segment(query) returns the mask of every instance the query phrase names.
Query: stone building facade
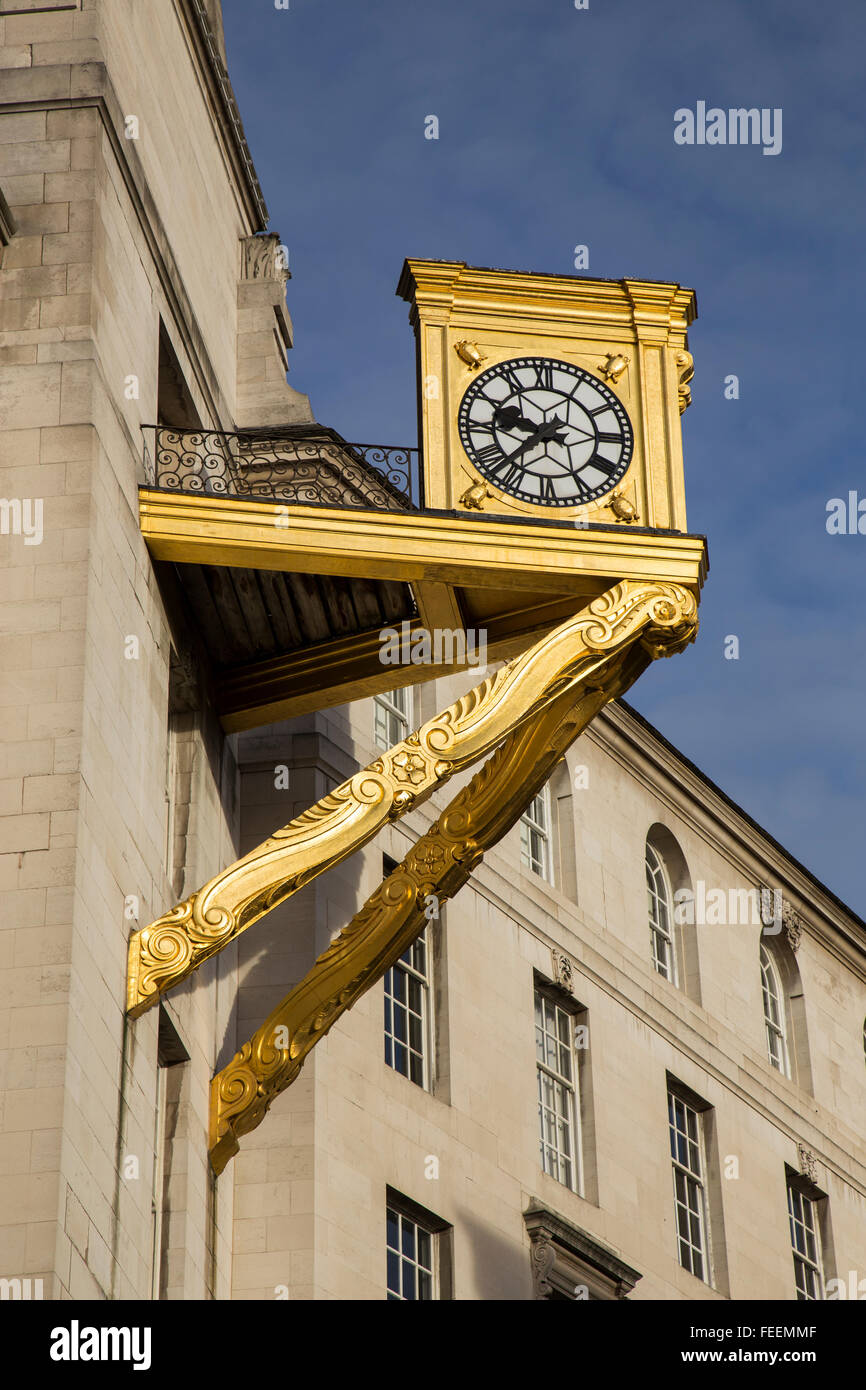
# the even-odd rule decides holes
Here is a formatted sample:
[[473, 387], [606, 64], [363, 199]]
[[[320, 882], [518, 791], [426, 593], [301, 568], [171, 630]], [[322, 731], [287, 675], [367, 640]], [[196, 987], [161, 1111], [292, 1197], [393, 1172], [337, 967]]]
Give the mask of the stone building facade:
[[784, 1299], [866, 1270], [866, 927], [623, 703], [609, 708], [576, 743], [528, 819], [482, 863], [468, 886], [429, 923], [427, 941], [337, 1023], [218, 1180], [207, 1158], [209, 1081], [323, 949], [438, 810], [433, 800], [275, 911], [135, 1023], [124, 1019], [127, 938], [375, 756], [377, 729], [421, 722], [475, 681], [471, 672], [414, 688], [410, 703], [364, 700], [242, 733], [225, 733], [172, 568], [154, 563], [140, 532], [137, 488], [154, 477], [147, 427], [305, 431], [314, 423], [308, 400], [286, 384], [286, 267], [264, 204], [227, 76], [217, 0], [0, 1], [0, 553], [2, 730], [0, 734], [0, 1278], [42, 1279], [46, 1298], [386, 1298], [389, 1287], [444, 1298]]

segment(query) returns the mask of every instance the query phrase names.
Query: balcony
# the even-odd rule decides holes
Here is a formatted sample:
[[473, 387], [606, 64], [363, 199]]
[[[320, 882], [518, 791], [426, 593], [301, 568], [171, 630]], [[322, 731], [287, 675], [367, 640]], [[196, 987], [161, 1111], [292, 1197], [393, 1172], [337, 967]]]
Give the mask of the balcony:
[[304, 425], [265, 431], [178, 430], [163, 426], [145, 426], [145, 473], [148, 485], [156, 489], [217, 497], [252, 498], [291, 505], [311, 505], [393, 511], [419, 507], [423, 491], [419, 451], [415, 447], [350, 444], [328, 427]]

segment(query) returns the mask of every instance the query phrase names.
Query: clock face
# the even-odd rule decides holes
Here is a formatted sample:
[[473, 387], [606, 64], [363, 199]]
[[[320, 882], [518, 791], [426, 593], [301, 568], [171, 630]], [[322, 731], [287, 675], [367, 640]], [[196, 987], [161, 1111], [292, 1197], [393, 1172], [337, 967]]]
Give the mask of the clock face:
[[539, 357], [522, 357], [500, 363], [479, 374], [465, 392], [457, 414], [462, 445], [478, 471], [498, 489], [523, 502], [552, 507], [572, 507], [590, 502], [609, 492], [625, 474], [632, 456], [633, 435], [629, 418], [620, 401], [605, 383], [581, 368], [564, 361]]

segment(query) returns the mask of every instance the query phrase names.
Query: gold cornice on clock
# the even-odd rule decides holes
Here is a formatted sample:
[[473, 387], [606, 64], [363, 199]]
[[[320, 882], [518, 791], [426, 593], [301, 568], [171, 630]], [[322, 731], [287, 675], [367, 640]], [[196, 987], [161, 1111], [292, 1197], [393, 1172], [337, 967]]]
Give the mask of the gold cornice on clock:
[[[469, 341], [487, 369], [517, 357], [543, 357], [568, 362], [603, 380], [605, 360], [628, 359], [606, 382], [628, 412], [634, 434], [634, 449], [628, 470], [617, 482], [646, 527], [687, 530], [680, 417], [690, 398], [687, 383], [693, 371], [686, 332], [696, 315], [695, 292], [672, 282], [548, 275], [468, 266], [462, 262], [411, 260], [405, 261], [397, 293], [411, 304], [410, 319], [416, 334], [421, 386], [419, 431], [425, 468], [425, 505], [448, 510], [478, 507], [506, 514], [610, 519], [609, 496], [571, 507], [555, 508], [515, 499], [481, 476], [461, 444], [457, 423], [460, 400], [477, 373], [477, 365], [464, 362], [454, 348]], [[490, 483], [490, 496], [474, 492], [473, 484]]]
[[[153, 558], [175, 564], [403, 582], [410, 586], [422, 627], [484, 630], [489, 660], [508, 660], [580, 606], [621, 580], [675, 583], [698, 596], [708, 568], [704, 538], [645, 529], [642, 520], [581, 529], [558, 519], [501, 518], [473, 511], [461, 515], [279, 505], [271, 501], [144, 489], [140, 491], [141, 529]], [[227, 732], [243, 730], [417, 682], [419, 668], [381, 665], [379, 628], [343, 636], [223, 669], [215, 674], [216, 709]], [[449, 671], [424, 667], [425, 680]]]
[[612, 583], [622, 579], [677, 582], [698, 591], [706, 575], [706, 542], [702, 536], [638, 529], [596, 527], [581, 529], [560, 515], [546, 516], [542, 525], [529, 517], [484, 517], [424, 512], [378, 512], [359, 509], [277, 505], [270, 501], [178, 493], [142, 488], [139, 494], [141, 531], [154, 558], [176, 562], [249, 567], [306, 573], [399, 580], [419, 585], [433, 580], [445, 585], [585, 593], [587, 577]]

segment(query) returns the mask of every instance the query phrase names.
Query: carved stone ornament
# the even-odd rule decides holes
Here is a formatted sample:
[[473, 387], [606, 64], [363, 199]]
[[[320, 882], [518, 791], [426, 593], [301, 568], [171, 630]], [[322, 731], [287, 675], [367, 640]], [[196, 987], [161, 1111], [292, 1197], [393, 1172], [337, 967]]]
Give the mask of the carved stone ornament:
[[554, 1265], [556, 1257], [555, 1248], [545, 1233], [538, 1231], [531, 1235], [531, 1261], [534, 1299], [539, 1300], [548, 1300], [553, 1291], [553, 1287], [548, 1277]]
[[248, 280], [286, 281], [289, 277], [288, 268], [279, 263], [280, 240], [276, 234], [255, 234], [242, 239], [242, 279]]
[[[579, 707], [584, 697], [609, 687], [617, 695], [639, 672], [622, 685], [616, 676], [619, 661], [635, 647], [644, 668], [650, 659], [678, 651], [693, 640], [697, 627], [697, 602], [691, 592], [672, 584], [625, 581], [607, 591], [424, 725], [161, 917], [131, 936], [129, 946], [127, 1010], [135, 1018], [256, 921], [325, 871], [368, 842], [386, 824], [429, 798], [433, 791], [527, 725], [540, 720], [564, 697], [568, 708]], [[518, 775], [504, 808], [519, 817], [531, 797], [526, 781]]]
[[569, 1220], [534, 1199], [523, 1213], [525, 1226], [529, 1236], [534, 1298], [541, 1300], [559, 1299], [605, 1301], [626, 1299], [641, 1278], [640, 1272], [623, 1261], [618, 1254]]
[[570, 994], [574, 994], [574, 965], [570, 958], [553, 947], [551, 951], [553, 981]]
[[794, 953], [798, 952], [803, 930], [803, 919], [788, 900], [783, 898], [780, 888], [772, 889], [762, 884], [759, 889], [761, 906], [760, 916], [763, 926], [768, 929], [774, 928], [776, 933], [784, 932], [786, 942]]
[[[692, 595], [671, 585], [620, 584], [506, 666], [328, 798], [305, 816], [335, 819], [331, 843], [320, 833], [312, 846], [291, 825], [203, 890], [207, 909], [223, 939], [216, 946], [196, 940], [172, 978], [182, 977], [244, 926], [373, 834], [383, 820], [396, 815], [393, 774], [387, 772], [402, 751], [431, 750], [426, 786], [440, 784], [484, 747], [496, 750], [309, 970], [211, 1084], [210, 1158], [218, 1173], [238, 1150], [240, 1137], [259, 1125], [275, 1097], [296, 1079], [307, 1055], [338, 1017], [385, 973], [423, 929], [427, 896], [446, 902], [466, 883], [485, 852], [513, 827], [569, 747], [600, 709], [634, 682], [655, 655], [679, 650], [694, 637], [697, 609]], [[226, 881], [237, 891], [244, 864], [259, 865], [263, 859], [269, 873], [251, 902], [238, 896], [234, 924], [227, 905]], [[173, 982], [150, 964], [154, 945], [148, 944], [148, 969], [134, 1009], [146, 1008], [152, 995]], [[344, 795], [354, 807], [353, 785], [362, 787], [375, 772], [378, 798], [369, 795], [349, 816], [348, 830], [338, 813]], [[174, 930], [179, 953], [185, 950], [183, 934], [168, 920], [158, 931]]]
[[817, 1159], [813, 1153], [801, 1143], [797, 1144], [798, 1155], [798, 1163], [800, 1174], [813, 1184], [817, 1185], [819, 1176]]
[[799, 947], [803, 928], [802, 919], [787, 900], [783, 906], [782, 918], [786, 939], [792, 951], [796, 953]]

